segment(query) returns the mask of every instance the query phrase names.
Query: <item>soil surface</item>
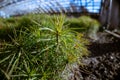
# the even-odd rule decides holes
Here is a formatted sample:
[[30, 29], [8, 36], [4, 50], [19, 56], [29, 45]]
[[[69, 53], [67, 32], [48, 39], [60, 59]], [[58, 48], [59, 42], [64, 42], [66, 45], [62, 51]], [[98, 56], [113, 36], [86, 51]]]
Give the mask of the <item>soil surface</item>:
[[94, 44], [90, 45], [90, 48], [89, 46], [91, 53], [92, 51], [92, 55], [88, 58], [84, 59], [83, 61], [84, 65], [85, 63], [84, 70], [83, 69], [83, 67], [79, 66], [80, 70], [81, 70], [83, 71], [80, 71], [82, 77], [83, 78], [79, 80], [120, 80], [120, 48], [119, 50], [120, 46], [120, 43], [108, 43], [104, 44], [92, 43]]
[[88, 47], [88, 49], [89, 49], [91, 53], [90, 56], [82, 60], [82, 61], [85, 65], [83, 66], [79, 66], [79, 64], [77, 68], [73, 68], [72, 73], [75, 74], [71, 77], [69, 77], [69, 80], [120, 80], [120, 40], [112, 37], [111, 35], [104, 33], [105, 34], [100, 34], [99, 36], [99, 40], [97, 41], [92, 42]]

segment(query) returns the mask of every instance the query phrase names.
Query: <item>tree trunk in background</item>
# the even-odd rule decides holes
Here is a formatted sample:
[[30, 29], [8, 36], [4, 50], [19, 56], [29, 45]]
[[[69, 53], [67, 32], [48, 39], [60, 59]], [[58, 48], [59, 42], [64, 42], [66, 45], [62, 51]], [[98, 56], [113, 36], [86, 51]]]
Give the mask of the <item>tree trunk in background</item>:
[[104, 25], [107, 29], [107, 25], [109, 24], [108, 30], [109, 28], [109, 30], [120, 29], [120, 18], [119, 20], [120, 16], [120, 1], [118, 0], [112, 0], [112, 4], [111, 13], [109, 16], [110, 10], [110, 0], [104, 0], [104, 2], [102, 4], [100, 16], [100, 21], [103, 27]]
[[119, 29], [120, 19], [120, 1], [118, 0], [113, 0], [111, 13], [110, 24], [109, 30], [110, 28], [110, 30], [115, 29]]

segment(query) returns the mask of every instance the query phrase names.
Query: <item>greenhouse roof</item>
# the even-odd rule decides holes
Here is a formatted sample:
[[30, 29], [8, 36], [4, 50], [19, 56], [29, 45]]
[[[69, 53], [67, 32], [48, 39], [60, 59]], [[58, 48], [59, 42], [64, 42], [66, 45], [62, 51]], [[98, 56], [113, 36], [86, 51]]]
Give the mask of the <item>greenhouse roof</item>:
[[[101, 1], [103, 0], [0, 0], [0, 11], [1, 12], [7, 15], [15, 15], [19, 14], [34, 13], [62, 13], [60, 12], [68, 13], [72, 13], [77, 12], [77, 13], [81, 12], [85, 10], [90, 13], [99, 13], [101, 5]], [[2, 14], [0, 13], [0, 17]]]

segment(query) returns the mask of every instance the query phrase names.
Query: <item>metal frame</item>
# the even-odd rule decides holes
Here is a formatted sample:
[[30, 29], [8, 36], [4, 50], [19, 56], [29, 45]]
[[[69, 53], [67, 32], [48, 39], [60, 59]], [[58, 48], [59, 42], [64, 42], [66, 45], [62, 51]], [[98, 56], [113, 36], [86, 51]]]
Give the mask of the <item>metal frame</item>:
[[[97, 3], [96, 0], [10, 0], [8, 1], [4, 0], [3, 2], [0, 2], [1, 6], [0, 4], [0, 10], [5, 11], [7, 14], [7, 10], [9, 12], [15, 11], [13, 10], [14, 8], [12, 7], [16, 7], [16, 8], [21, 5], [21, 8], [24, 3], [26, 6], [33, 6], [33, 4], [35, 4], [34, 2], [36, 1], [36, 9], [32, 10], [34, 11], [29, 11], [31, 12], [38, 13], [36, 12], [43, 13], [62, 13], [60, 12], [67, 13], [80, 13], [82, 12], [81, 7], [81, 6], [86, 8], [88, 11], [88, 12], [93, 13], [99, 13], [100, 9], [100, 5], [102, 0], [99, 0]], [[28, 7], [23, 7], [26, 8]], [[26, 11], [28, 10], [27, 8]], [[12, 15], [11, 13], [10, 15]]]

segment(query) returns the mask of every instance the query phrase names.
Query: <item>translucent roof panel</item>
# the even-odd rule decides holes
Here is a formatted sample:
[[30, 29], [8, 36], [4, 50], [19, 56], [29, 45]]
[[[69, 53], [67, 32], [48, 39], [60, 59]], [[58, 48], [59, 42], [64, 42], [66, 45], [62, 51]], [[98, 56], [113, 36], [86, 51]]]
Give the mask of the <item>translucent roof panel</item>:
[[8, 15], [26, 14], [27, 13], [58, 13], [63, 12], [67, 13], [82, 12], [83, 10], [87, 10], [90, 13], [99, 13], [101, 5], [101, 0], [4, 0], [0, 2], [0, 11], [1, 11]]

